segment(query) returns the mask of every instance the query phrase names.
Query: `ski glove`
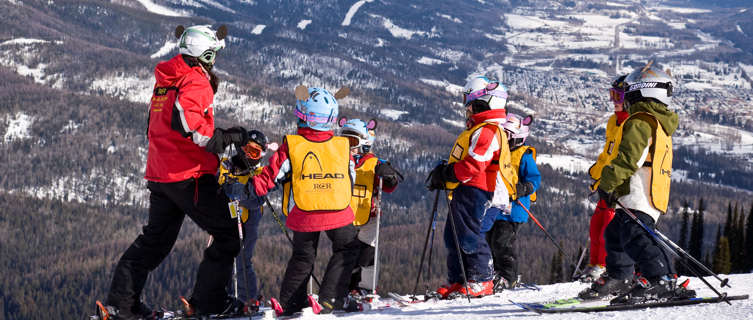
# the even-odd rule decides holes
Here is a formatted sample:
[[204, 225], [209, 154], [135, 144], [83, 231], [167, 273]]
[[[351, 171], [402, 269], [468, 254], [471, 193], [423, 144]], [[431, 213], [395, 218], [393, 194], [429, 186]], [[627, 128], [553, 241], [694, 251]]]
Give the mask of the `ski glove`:
[[240, 201], [248, 199], [249, 195], [247, 189], [245, 185], [236, 181], [231, 181], [233, 182], [228, 182], [223, 185], [224, 190], [229, 199], [233, 201], [237, 200]]
[[378, 177], [382, 177], [384, 186], [388, 188], [394, 188], [398, 183], [403, 181], [403, 176], [397, 170], [392, 167], [390, 163], [386, 161], [382, 162], [380, 161], [376, 167], [375, 172]]
[[533, 194], [535, 190], [534, 189], [534, 185], [530, 182], [524, 182], [522, 183], [517, 183], [516, 186], [516, 192], [518, 197], [524, 197]]
[[613, 192], [610, 193], [603, 190], [603, 189], [599, 188], [598, 190], [599, 198], [604, 201], [606, 205], [610, 208], [614, 208], [618, 198]]
[[233, 143], [238, 151], [241, 152], [241, 147], [247, 144], [249, 139], [246, 129], [242, 127], [232, 127], [227, 129], [215, 128], [213, 135], [207, 144], [206, 149], [210, 152], [217, 154], [224, 152], [225, 148]]
[[263, 198], [258, 196], [255, 191], [255, 188], [252, 181], [250, 179], [246, 185], [245, 184], [246, 189], [245, 189], [248, 193], [246, 199], [239, 202], [240, 205], [248, 209], [259, 208], [263, 205]]
[[442, 190], [446, 189], [446, 182], [459, 182], [455, 175], [454, 170], [454, 164], [447, 164], [444, 162], [442, 162], [433, 169], [427, 179], [427, 189], [430, 191], [438, 190]]

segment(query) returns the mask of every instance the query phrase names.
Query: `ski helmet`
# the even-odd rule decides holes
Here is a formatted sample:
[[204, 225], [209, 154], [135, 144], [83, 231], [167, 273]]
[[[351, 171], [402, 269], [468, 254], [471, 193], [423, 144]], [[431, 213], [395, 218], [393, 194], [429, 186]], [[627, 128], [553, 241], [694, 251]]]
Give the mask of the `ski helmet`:
[[519, 147], [525, 143], [526, 139], [529, 135], [530, 131], [529, 127], [533, 120], [533, 116], [529, 115], [524, 118], [518, 115], [512, 113], [508, 113], [506, 117], [506, 122], [502, 125], [504, 130], [508, 132], [508, 138], [511, 147]]
[[345, 88], [338, 91], [334, 96], [325, 89], [321, 88], [308, 88], [304, 86], [298, 86], [295, 91], [297, 100], [295, 114], [300, 119], [299, 124], [300, 127], [308, 127], [320, 131], [330, 131], [337, 119], [339, 107], [336, 97], [344, 97], [348, 92], [342, 93]]
[[219, 27], [217, 31], [212, 30], [210, 25], [198, 25], [185, 28], [181, 25], [176, 28], [175, 33], [176, 37], [179, 38], [179, 53], [195, 57], [204, 65], [211, 66], [214, 64], [217, 52], [225, 47], [225, 41], [224, 39], [227, 34], [227, 27], [224, 25]]
[[368, 153], [373, 145], [375, 138], [375, 130], [377, 123], [375, 119], [371, 119], [367, 123], [359, 119], [348, 119], [344, 117], [339, 120], [340, 127], [342, 127], [341, 132], [341, 136], [347, 137], [349, 139], [351, 148], [358, 148], [360, 153]]
[[[463, 102], [464, 106], [472, 105], [473, 112], [476, 113], [488, 110], [499, 109], [505, 109], [508, 96], [507, 88], [496, 80], [491, 80], [484, 76], [477, 76], [468, 81], [464, 87], [463, 92]], [[474, 103], [474, 101], [478, 101], [483, 103]]]
[[644, 67], [638, 68], [628, 75], [625, 80], [627, 84], [627, 89], [625, 95], [627, 102], [632, 104], [642, 99], [648, 98], [652, 98], [666, 105], [670, 105], [673, 92], [672, 79], [669, 70], [664, 71], [651, 59]]

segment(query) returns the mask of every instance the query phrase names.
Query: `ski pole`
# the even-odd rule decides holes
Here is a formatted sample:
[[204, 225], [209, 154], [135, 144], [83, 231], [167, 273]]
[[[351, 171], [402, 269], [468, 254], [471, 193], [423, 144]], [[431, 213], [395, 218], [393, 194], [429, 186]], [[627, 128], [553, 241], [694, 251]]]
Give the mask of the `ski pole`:
[[376, 233], [375, 247], [374, 260], [374, 273], [372, 281], [373, 283], [372, 290], [372, 294], [376, 296], [376, 287], [378, 275], [378, 263], [379, 241], [380, 222], [381, 212], [381, 198], [383, 183], [383, 178], [379, 177], [378, 189], [376, 205], [377, 212]]
[[[249, 289], [248, 278], [246, 266], [246, 260], [244, 246], [243, 228], [242, 215], [242, 211], [240, 208], [239, 200], [236, 199], [231, 202], [236, 214], [236, 217], [238, 229], [241, 252], [240, 251], [241, 259], [241, 266], [243, 274], [244, 287], [246, 292], [246, 298], [251, 299]], [[237, 279], [237, 275], [236, 278], [235, 290], [236, 298], [238, 298]], [[237, 270], [236, 263], [234, 263], [234, 269]]]
[[457, 251], [458, 259], [460, 264], [461, 270], [465, 284], [466, 293], [469, 303], [471, 303], [470, 292], [469, 286], [462, 257], [462, 252], [460, 247], [455, 224], [453, 211], [450, 203], [449, 196], [445, 189], [445, 199], [447, 203], [449, 212], [448, 218], [449, 218], [453, 234], [455, 245]]
[[564, 259], [567, 259], [569, 264], [569, 258], [566, 254], [562, 248], [555, 240], [551, 235], [543, 226], [533, 214], [521, 203], [519, 199], [514, 200], [526, 211], [529, 216], [538, 226], [552, 242], [558, 249], [562, 255]]
[[673, 242], [663, 234], [657, 230], [655, 230], [656, 234], [661, 237], [664, 241], [677, 251], [681, 253], [689, 260], [694, 263], [698, 266], [705, 272], [711, 275], [721, 282], [720, 287], [732, 287], [728, 284], [729, 280], [728, 278], [722, 279], [715, 273], [707, 267], [702, 263], [697, 260], [684, 250]]
[[431, 239], [430, 239], [428, 251], [429, 251], [428, 256], [428, 265], [427, 263], [428, 268], [426, 276], [429, 282], [430, 280], [431, 282], [432, 274], [432, 265], [433, 259], [432, 261], [433, 251], [433, 245], [436, 233], [436, 220], [435, 218], [432, 222], [431, 231]]
[[[615, 201], [627, 215], [634, 221], [639, 225], [653, 238], [655, 242], [660, 243], [665, 249], [669, 251], [678, 258], [682, 258], [676, 251], [672, 250], [670, 246], [657, 235], [656, 232], [647, 226], [634, 214], [618, 200]], [[683, 259], [679, 260], [690, 270], [705, 284], [713, 291], [718, 295], [720, 299], [726, 302], [731, 305], [728, 299], [726, 299], [727, 293], [722, 294], [715, 288], [701, 275], [693, 268]]]
[[580, 268], [586, 253], [589, 245], [590, 245], [590, 235], [587, 239], [586, 245], [583, 247], [583, 251], [582, 251], [577, 263], [576, 262], [576, 267], [572, 275], [571, 279], [576, 279], [576, 275], [581, 271]]
[[[270, 209], [273, 216], [280, 228], [287, 238], [292, 246], [294, 247], [294, 243], [292, 238], [290, 236], [287, 229], [283, 224], [280, 218], [277, 214], [274, 208], [266, 196], [262, 197], [267, 205]], [[318, 287], [322, 287], [319, 281], [313, 273], [313, 271], [312, 270], [311, 277], [317, 285]]]
[[432, 229], [432, 225], [433, 225], [437, 215], [437, 207], [440, 194], [440, 190], [436, 190], [435, 194], [435, 198], [433, 203], [432, 214], [432, 220], [429, 225], [427, 231], [423, 249], [421, 256], [420, 263], [418, 269], [416, 280], [413, 291], [413, 299], [416, 300], [416, 293], [421, 276], [425, 256], [427, 247]]

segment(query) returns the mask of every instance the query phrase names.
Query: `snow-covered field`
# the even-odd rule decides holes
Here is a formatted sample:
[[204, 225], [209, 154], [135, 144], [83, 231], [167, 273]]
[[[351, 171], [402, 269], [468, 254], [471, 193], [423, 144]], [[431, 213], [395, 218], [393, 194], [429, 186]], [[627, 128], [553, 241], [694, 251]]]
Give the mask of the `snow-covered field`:
[[[699, 319], [730, 320], [753, 319], [753, 299], [731, 301], [731, 305], [724, 303], [703, 304], [635, 310], [588, 313], [538, 314], [521, 309], [510, 302], [545, 302], [572, 297], [589, 285], [577, 282], [539, 286], [541, 291], [522, 289], [504, 292], [478, 299], [472, 299], [469, 304], [467, 299], [444, 300], [413, 304], [401, 308], [390, 298], [384, 298], [378, 302], [376, 306], [391, 306], [364, 312], [324, 315], [316, 315], [311, 312], [311, 308], [304, 309], [302, 315], [295, 319], [337, 319], [341, 318], [356, 319], [461, 319], [465, 320], [515, 318], [584, 320], [591, 319], [629, 320], [644, 319], [678, 320]], [[753, 290], [753, 274], [738, 274], [734, 275], [719, 275], [725, 278], [729, 277], [732, 288], [723, 289], [729, 296], [750, 294]], [[696, 290], [698, 297], [712, 297], [716, 294], [696, 278], [691, 278], [689, 289]], [[707, 280], [713, 285], [720, 283], [708, 276]], [[273, 319], [271, 309], [263, 319]], [[681, 282], [686, 277], [681, 277]]]
[[[517, 302], [540, 302], [572, 297], [588, 285], [576, 282], [540, 286], [542, 291], [524, 290], [508, 291], [491, 296], [473, 300], [469, 303], [467, 299], [421, 303], [402, 308], [391, 308], [361, 313], [316, 316], [304, 313], [301, 318], [332, 319], [338, 318], [363, 319], [460, 319], [468, 320], [477, 319], [522, 318], [569, 319], [575, 320], [596, 319], [626, 320], [647, 319], [677, 320], [698, 319], [730, 320], [753, 319], [753, 299], [733, 301], [731, 306], [724, 303], [708, 304], [640, 310], [593, 313], [572, 313], [545, 315], [539, 316], [533, 313], [524, 311], [509, 302], [509, 300]], [[731, 288], [724, 290], [730, 295], [740, 295], [753, 293], [753, 274], [729, 275]], [[699, 296], [714, 296], [715, 294], [698, 279], [691, 278], [690, 288], [696, 290]], [[710, 277], [706, 280], [716, 286], [719, 282]], [[384, 302], [390, 301], [385, 297]]]

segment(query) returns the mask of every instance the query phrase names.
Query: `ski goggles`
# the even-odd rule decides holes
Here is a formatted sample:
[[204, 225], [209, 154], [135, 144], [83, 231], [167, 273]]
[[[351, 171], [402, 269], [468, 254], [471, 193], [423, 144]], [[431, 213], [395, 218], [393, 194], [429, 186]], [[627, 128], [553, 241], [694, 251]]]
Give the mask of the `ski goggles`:
[[261, 146], [260, 146], [256, 143], [252, 141], [250, 141], [245, 145], [241, 148], [245, 154], [246, 158], [253, 160], [257, 160], [261, 158], [264, 154], [264, 153]]
[[500, 86], [500, 82], [492, 82], [487, 84], [485, 88], [472, 92], [468, 93], [464, 93], [463, 98], [463, 104], [466, 105], [471, 102], [483, 96], [490, 95], [502, 98], [507, 100], [508, 95], [506, 90], [495, 90]]
[[620, 104], [624, 102], [625, 92], [625, 91], [618, 89], [614, 88], [610, 88], [609, 91], [610, 96], [610, 100], [614, 102], [616, 104]]
[[356, 137], [352, 136], [346, 136], [346, 137], [348, 140], [350, 148], [354, 148], [359, 146], [360, 144], [360, 139]]

